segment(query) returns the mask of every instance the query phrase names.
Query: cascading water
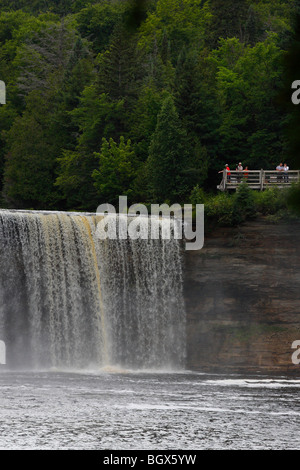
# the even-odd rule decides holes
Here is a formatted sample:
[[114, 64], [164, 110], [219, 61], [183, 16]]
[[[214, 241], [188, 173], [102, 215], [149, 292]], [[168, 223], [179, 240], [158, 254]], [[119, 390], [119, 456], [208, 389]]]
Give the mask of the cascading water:
[[110, 366], [144, 369], [183, 368], [185, 359], [185, 317], [182, 288], [181, 246], [178, 240], [131, 240], [100, 240], [96, 237], [97, 217], [89, 214], [44, 213], [0, 210], [0, 339], [6, 342], [8, 367], [46, 368], [50, 367], [67, 368], [103, 367]]

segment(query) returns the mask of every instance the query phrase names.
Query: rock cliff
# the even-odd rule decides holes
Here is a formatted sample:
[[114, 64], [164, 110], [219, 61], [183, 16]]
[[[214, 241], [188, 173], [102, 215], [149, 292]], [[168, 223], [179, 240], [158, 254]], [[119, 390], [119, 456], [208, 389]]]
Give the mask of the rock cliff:
[[218, 228], [206, 236], [203, 249], [197, 252], [186, 251], [184, 255], [184, 291], [187, 314], [188, 346], [187, 367], [192, 370], [206, 371], [242, 372], [262, 372], [300, 375], [300, 365], [293, 364], [292, 355], [294, 351], [291, 347], [293, 342], [300, 339], [300, 223], [278, 224], [269, 224], [263, 220], [258, 220], [238, 228]]

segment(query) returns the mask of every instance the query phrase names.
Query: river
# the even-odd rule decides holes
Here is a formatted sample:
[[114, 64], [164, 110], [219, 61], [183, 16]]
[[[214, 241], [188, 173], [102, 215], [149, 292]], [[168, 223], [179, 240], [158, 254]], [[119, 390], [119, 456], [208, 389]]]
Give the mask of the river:
[[105, 450], [109, 449], [128, 450], [176, 450], [283, 449], [300, 449], [298, 438], [300, 409], [299, 399], [300, 379], [280, 377], [200, 374], [186, 371], [181, 373], [157, 372], [137, 372], [116, 370], [92, 371], [10, 371], [3, 369], [0, 373], [0, 449], [64, 449]]

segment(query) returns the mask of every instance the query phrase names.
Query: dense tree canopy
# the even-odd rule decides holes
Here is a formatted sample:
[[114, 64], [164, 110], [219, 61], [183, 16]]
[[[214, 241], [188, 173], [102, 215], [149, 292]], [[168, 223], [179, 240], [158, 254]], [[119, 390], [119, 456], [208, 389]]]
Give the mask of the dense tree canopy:
[[[0, 186], [2, 206], [21, 208], [83, 210], [94, 210], [102, 202], [114, 203], [121, 194], [127, 195], [132, 203], [188, 202], [196, 190], [215, 191], [219, 178], [218, 172], [227, 162], [234, 167], [239, 160], [250, 168], [273, 169], [286, 155], [290, 155], [290, 168], [300, 166], [290, 150], [288, 125], [299, 121], [298, 111], [281, 102], [290, 99], [290, 80], [300, 79], [293, 74], [298, 48], [292, 47], [293, 41], [299, 42], [299, 0], [180, 0], [36, 0], [32, 2], [0, 0], [0, 79], [6, 83], [7, 105], [0, 105]], [[284, 75], [288, 66], [290, 71], [289, 76]]]

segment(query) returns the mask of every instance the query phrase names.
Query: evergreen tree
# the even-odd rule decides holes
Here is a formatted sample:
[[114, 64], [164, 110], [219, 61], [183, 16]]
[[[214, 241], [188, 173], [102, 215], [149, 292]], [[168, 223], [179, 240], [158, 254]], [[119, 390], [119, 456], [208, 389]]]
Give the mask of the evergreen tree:
[[243, 222], [256, 216], [256, 209], [254, 197], [253, 192], [249, 187], [247, 183], [241, 182], [239, 186], [235, 195], [233, 204], [232, 219], [233, 224], [238, 224]]
[[119, 23], [115, 29], [110, 47], [100, 58], [99, 71], [99, 79], [98, 84], [100, 93], [105, 93], [109, 95], [112, 100], [119, 100], [124, 98], [125, 102], [125, 107], [130, 108], [137, 96], [141, 78], [141, 65], [139, 52], [137, 48], [137, 36], [127, 31], [122, 23]]
[[188, 51], [185, 47], [179, 56], [176, 70], [174, 91], [175, 103], [182, 124], [187, 131], [189, 151], [192, 157], [191, 162], [193, 169], [190, 173], [191, 178], [197, 178], [193, 183], [203, 185], [207, 177], [209, 160], [214, 158], [218, 147], [218, 137], [217, 133], [220, 122], [218, 105], [215, 92], [209, 88], [205, 74], [208, 70], [204, 60], [199, 58], [196, 51]]
[[175, 84], [174, 91], [176, 107], [182, 122], [189, 134], [198, 135], [197, 129], [198, 121], [198, 113], [200, 105], [199, 86], [200, 79], [197, 66], [197, 52], [194, 50], [190, 51], [184, 47], [179, 55], [175, 75]]
[[150, 83], [150, 84], [143, 87], [141, 91], [137, 102], [132, 114], [131, 113], [130, 132], [135, 148], [136, 155], [139, 160], [145, 162], [148, 156], [151, 138], [155, 130], [157, 122], [157, 117], [162, 105], [163, 100], [166, 94], [165, 92], [159, 92], [154, 85]]
[[49, 113], [48, 107], [49, 107], [48, 101], [44, 101], [44, 97], [37, 91], [30, 94], [25, 112], [21, 117], [16, 118], [13, 125], [8, 133], [7, 139], [9, 151], [7, 155], [5, 164], [3, 196], [9, 207], [44, 209], [48, 208], [53, 209], [58, 206], [60, 198], [58, 192], [54, 190], [54, 186], [56, 162], [56, 157], [62, 144], [60, 134], [54, 131], [52, 124], [55, 114]]
[[69, 209], [74, 208], [86, 210], [95, 210], [98, 204], [97, 193], [93, 184], [92, 175], [93, 170], [97, 168], [98, 162], [95, 156], [95, 152], [99, 151], [103, 138], [111, 138], [118, 139], [123, 127], [124, 105], [122, 100], [115, 102], [111, 101], [106, 94], [99, 95], [96, 86], [92, 84], [86, 87], [82, 93], [78, 107], [71, 111], [72, 121], [77, 130], [77, 138], [76, 147], [73, 149], [64, 148], [58, 159], [59, 168], [57, 173], [56, 186], [60, 188], [67, 205]]
[[188, 169], [189, 164], [187, 150], [187, 136], [185, 131], [182, 127], [175, 107], [173, 98], [169, 95], [163, 103], [161, 110], [158, 116], [157, 125], [151, 141], [148, 162], [148, 172], [153, 199], [160, 203], [166, 200], [175, 201], [181, 201], [191, 187], [188, 178], [183, 171]]

